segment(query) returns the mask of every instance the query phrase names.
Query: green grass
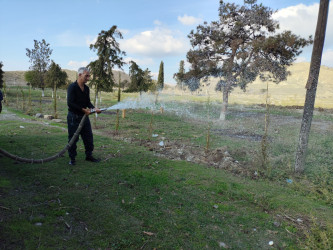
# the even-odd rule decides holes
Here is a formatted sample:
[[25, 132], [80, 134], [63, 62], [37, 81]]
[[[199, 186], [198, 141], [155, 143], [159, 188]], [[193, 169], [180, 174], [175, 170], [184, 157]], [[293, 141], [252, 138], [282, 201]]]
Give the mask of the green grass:
[[[173, 113], [154, 112], [152, 120], [153, 133], [159, 134], [159, 138], [152, 138], [149, 132], [151, 110], [129, 110], [125, 119], [121, 119], [118, 135], [114, 137], [116, 117], [114, 111], [99, 116], [94, 134], [95, 155], [103, 160], [99, 165], [84, 161], [84, 149], [81, 139], [78, 145], [78, 166], [69, 166], [67, 155], [49, 163], [37, 165], [17, 163], [13, 160], [0, 156], [0, 215], [2, 222], [0, 226], [0, 243], [2, 248], [29, 248], [110, 249], [154, 249], [189, 249], [218, 248], [222, 241], [231, 249], [269, 249], [268, 241], [274, 241], [273, 248], [296, 249], [306, 246], [315, 246], [316, 238], [329, 236], [333, 218], [332, 197], [332, 159], [330, 152], [333, 139], [330, 132], [313, 126], [310, 137], [306, 172], [304, 176], [294, 176], [292, 168], [298, 129], [294, 111], [280, 109], [278, 114], [273, 113], [269, 132], [270, 142], [269, 152], [272, 169], [271, 175], [266, 173], [255, 179], [242, 175], [235, 175], [227, 171], [193, 163], [159, 158], [141, 144], [146, 141], [158, 143], [162, 136], [168, 140], [196, 146], [204, 150], [207, 127], [207, 107], [205, 103], [178, 103], [182, 110], [189, 105], [192, 113], [204, 119], [178, 116]], [[8, 109], [27, 121], [0, 121], [0, 148], [23, 157], [38, 158], [47, 157], [61, 150], [67, 143], [66, 123], [44, 125], [45, 120], [35, 119], [21, 110], [15, 110], [16, 95], [12, 92]], [[211, 148], [226, 147], [233, 157], [251, 170], [259, 169], [260, 141], [234, 136], [241, 132], [245, 135], [258, 136], [263, 134], [263, 110], [258, 107], [241, 107], [231, 106], [227, 121], [220, 123], [211, 121]], [[59, 101], [59, 116], [65, 121], [67, 111], [64, 97]], [[106, 94], [103, 101], [106, 107], [115, 101], [113, 94]], [[211, 119], [218, 117], [219, 105], [211, 106]], [[51, 104], [43, 107], [46, 112], [53, 110]], [[316, 117], [315, 121], [324, 122], [326, 118]], [[290, 184], [286, 182], [287, 177], [294, 181]], [[289, 118], [289, 123], [280, 124]], [[45, 100], [50, 98], [48, 90]], [[309, 218], [317, 218], [315, 223]], [[30, 123], [28, 117], [35, 121]], [[301, 218], [302, 224], [296, 221]]]

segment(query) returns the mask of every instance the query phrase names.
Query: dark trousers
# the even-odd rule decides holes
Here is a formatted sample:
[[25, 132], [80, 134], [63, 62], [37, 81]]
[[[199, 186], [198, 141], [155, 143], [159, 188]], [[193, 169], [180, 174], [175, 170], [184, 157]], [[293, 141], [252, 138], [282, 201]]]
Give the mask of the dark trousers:
[[0, 101], [0, 114], [2, 111], [2, 101]]
[[[82, 139], [85, 147], [85, 153], [87, 157], [92, 156], [92, 152], [94, 148], [93, 141], [93, 137], [91, 125], [89, 118], [90, 117], [87, 117], [80, 133]], [[83, 116], [70, 112], [68, 112], [67, 120], [68, 126], [68, 142], [70, 141], [77, 129]], [[79, 136], [68, 150], [69, 156], [69, 157], [73, 159], [76, 157], [77, 153], [76, 148], [77, 150], [77, 141], [79, 140]]]

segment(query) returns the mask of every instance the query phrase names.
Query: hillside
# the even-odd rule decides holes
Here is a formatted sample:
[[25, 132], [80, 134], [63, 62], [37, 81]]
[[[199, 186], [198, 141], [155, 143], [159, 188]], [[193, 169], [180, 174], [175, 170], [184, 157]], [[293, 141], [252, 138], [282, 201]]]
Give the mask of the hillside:
[[[25, 71], [5, 71], [4, 74], [4, 80], [8, 86], [26, 86], [26, 82], [24, 79], [24, 75]], [[68, 77], [71, 81], [75, 81], [77, 77], [77, 72], [73, 70], [64, 69], [65, 72], [67, 73]], [[126, 73], [122, 72], [120, 72], [121, 76], [121, 80], [128, 80], [129, 82], [129, 77]], [[117, 83], [119, 80], [119, 71], [113, 70], [115, 80], [116, 80]]]
[[[274, 105], [289, 106], [303, 106], [304, 104], [306, 91], [305, 86], [306, 85], [309, 73], [310, 63], [303, 62], [301, 63], [297, 63], [289, 67], [291, 74], [286, 81], [281, 82], [277, 84], [270, 82], [268, 85], [269, 103]], [[249, 84], [245, 92], [239, 88], [233, 90], [229, 97], [229, 103], [246, 104], [264, 104], [266, 100], [266, 92], [267, 84], [258, 79], [252, 83]], [[325, 108], [333, 108], [333, 68], [322, 66], [320, 72], [316, 97], [316, 101], [315, 106]], [[202, 83], [202, 88], [195, 94], [205, 96], [209, 94], [212, 100], [222, 100], [222, 93], [214, 90], [218, 80], [217, 78], [210, 78], [207, 83]], [[173, 91], [177, 92], [179, 91], [175, 90]]]
[[[289, 106], [300, 106], [304, 105], [305, 95], [306, 91], [305, 86], [308, 78], [310, 63], [302, 62], [304, 63], [297, 63], [289, 67], [291, 74], [286, 81], [284, 81], [278, 84], [273, 83], [269, 83], [269, 103], [274, 105]], [[263, 104], [266, 100], [266, 84], [259, 79], [248, 85], [246, 92], [238, 88], [234, 90], [229, 97], [229, 103], [248, 104]], [[320, 72], [315, 106], [325, 108], [333, 108], [333, 68], [322, 66]], [[215, 87], [218, 79], [211, 78], [208, 82], [204, 84], [200, 90], [195, 92], [198, 95], [205, 96], [209, 94], [213, 100], [217, 100], [221, 101], [222, 97], [221, 92], [216, 92]], [[26, 82], [24, 80], [24, 71], [5, 71], [4, 79], [9, 86], [25, 86]], [[180, 94], [179, 90], [176, 89], [174, 85], [165, 84], [165, 92], [173, 94]], [[64, 69], [72, 82], [76, 79], [76, 71]], [[121, 80], [129, 80], [129, 76], [125, 73], [121, 71]], [[115, 80], [118, 82], [119, 75], [118, 71], [114, 71]]]

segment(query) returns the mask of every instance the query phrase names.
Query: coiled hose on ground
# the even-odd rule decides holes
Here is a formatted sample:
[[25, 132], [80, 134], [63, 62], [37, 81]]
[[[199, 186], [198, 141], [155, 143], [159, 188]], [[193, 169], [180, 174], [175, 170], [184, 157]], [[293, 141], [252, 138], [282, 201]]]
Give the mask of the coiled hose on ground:
[[54, 155], [43, 159], [32, 159], [20, 157], [16, 155], [10, 153], [0, 148], [0, 154], [1, 154], [7, 157], [15, 160], [21, 162], [29, 163], [34, 164], [49, 162], [54, 160], [57, 158], [62, 156], [72, 145], [79, 135], [85, 121], [87, 117], [86, 113], [81, 120], [79, 125], [76, 131], [73, 136], [69, 142], [65, 147], [65, 148], [61, 150], [61, 151]]

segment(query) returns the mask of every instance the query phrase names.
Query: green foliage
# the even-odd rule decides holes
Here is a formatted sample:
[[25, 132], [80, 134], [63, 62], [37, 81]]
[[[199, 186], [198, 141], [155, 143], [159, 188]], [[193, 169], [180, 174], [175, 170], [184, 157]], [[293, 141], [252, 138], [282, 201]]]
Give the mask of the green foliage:
[[164, 87], [164, 65], [163, 61], [161, 61], [159, 69], [159, 72], [157, 82], [157, 88], [158, 90], [162, 90]]
[[189, 36], [192, 48], [187, 54], [187, 58], [191, 66], [190, 71], [185, 74], [185, 82], [192, 89], [199, 88], [199, 79], [206, 79], [210, 76], [221, 78], [215, 89], [223, 91], [224, 102], [228, 105], [228, 94], [237, 86], [245, 90], [247, 85], [255, 80], [255, 78], [266, 72], [272, 73], [272, 79], [278, 82], [285, 80], [288, 74], [286, 67], [290, 65], [301, 52], [302, 48], [312, 43], [311, 37], [307, 40], [293, 34], [289, 31], [285, 31], [280, 34], [276, 34], [279, 27], [277, 21], [272, 18], [273, 11], [269, 8], [265, 7], [261, 4], [258, 5], [256, 0], [244, 1], [244, 5], [240, 6], [233, 3], [226, 3], [220, 0], [219, 15], [219, 20], [203, 24], [198, 26], [196, 31], [192, 30]]
[[3, 81], [4, 71], [2, 70], [3, 64], [0, 60], [0, 88], [3, 88], [4, 79]]
[[185, 75], [184, 60], [181, 60], [180, 62], [179, 69], [178, 73], [175, 73], [173, 78], [175, 79], [178, 87], [179, 88], [182, 90], [183, 90], [184, 79]]
[[129, 74], [131, 82], [129, 88], [125, 91], [128, 92], [147, 92], [148, 90], [153, 88], [154, 86], [152, 78], [151, 73], [148, 68], [144, 71], [133, 61], [130, 62]]
[[66, 85], [67, 81], [68, 81], [68, 77], [66, 72], [61, 70], [61, 67], [53, 61], [52, 61], [51, 65], [49, 69], [46, 74], [45, 80], [46, 86], [53, 88], [54, 100], [54, 117], [57, 118], [58, 118], [57, 109], [57, 88]]
[[121, 51], [119, 47], [119, 44], [116, 40], [116, 38], [123, 39], [121, 32], [117, 30], [117, 26], [113, 25], [110, 29], [106, 31], [102, 30], [98, 35], [96, 43], [90, 45], [90, 49], [97, 52], [98, 59], [90, 63], [88, 66], [93, 77], [90, 82], [90, 86], [94, 86], [97, 92], [101, 91], [112, 92], [115, 82], [112, 70], [115, 66], [121, 69], [125, 63], [122, 56], [126, 55], [125, 52]]
[[50, 44], [46, 43], [46, 42], [43, 38], [41, 42], [36, 40], [34, 40], [34, 48], [30, 50], [30, 49], [26, 48], [26, 54], [29, 58], [29, 62], [31, 63], [30, 69], [35, 72], [36, 75], [37, 73], [36, 79], [39, 79], [30, 83], [35, 84], [36, 85], [31, 85], [34, 87], [38, 87], [44, 89], [45, 87], [45, 75], [47, 71], [50, 64], [50, 57], [52, 53], [52, 49], [49, 48]]
[[146, 69], [143, 73], [144, 87], [144, 91], [146, 92], [148, 90], [155, 91], [156, 89], [156, 85], [152, 78], [151, 72], [147, 67]]
[[67, 73], [64, 71], [62, 71], [61, 67], [53, 61], [52, 62], [45, 76], [45, 83], [47, 87], [51, 87], [52, 89], [61, 87], [62, 86], [66, 85], [68, 78]]
[[28, 85], [34, 86], [38, 86], [40, 80], [39, 77], [39, 73], [36, 71], [34, 70], [30, 70], [32, 71], [26, 71], [24, 74], [24, 78]]
[[332, 222], [328, 221], [327, 220], [326, 225], [323, 225], [314, 218], [312, 218], [311, 225], [309, 232], [306, 232], [306, 239], [303, 243], [302, 241], [302, 246], [306, 249], [333, 249], [333, 226]]

